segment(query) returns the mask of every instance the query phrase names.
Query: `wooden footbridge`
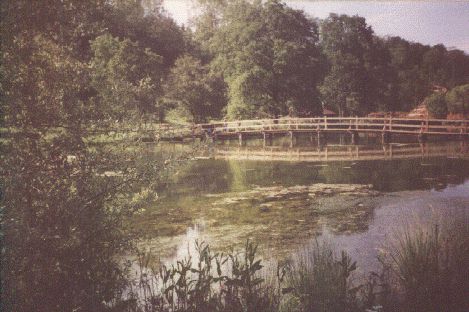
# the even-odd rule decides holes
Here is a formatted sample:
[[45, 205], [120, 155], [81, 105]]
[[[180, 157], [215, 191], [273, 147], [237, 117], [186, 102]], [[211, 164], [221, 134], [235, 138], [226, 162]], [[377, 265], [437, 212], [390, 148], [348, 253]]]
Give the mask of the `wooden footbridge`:
[[146, 132], [150, 137], [154, 137], [158, 140], [175, 141], [198, 138], [216, 140], [222, 140], [237, 139], [241, 145], [247, 138], [263, 138], [266, 143], [275, 136], [289, 136], [293, 140], [300, 134], [307, 134], [311, 136], [311, 140], [316, 139], [320, 142], [326, 139], [328, 133], [350, 134], [353, 143], [358, 141], [359, 133], [368, 133], [382, 136], [383, 143], [389, 143], [393, 135], [413, 135], [421, 141], [434, 136], [443, 136], [455, 139], [469, 139], [469, 120], [423, 119], [362, 117], [318, 117], [314, 118], [288, 118], [226, 121], [202, 124], [184, 125], [153, 124], [148, 128], [139, 129], [139, 132]]
[[325, 137], [325, 133], [349, 133], [352, 137], [352, 141], [358, 140], [358, 133], [373, 133], [382, 135], [384, 141], [390, 141], [393, 134], [400, 134], [415, 135], [420, 140], [424, 140], [430, 136], [449, 136], [454, 138], [469, 139], [469, 120], [416, 119], [394, 118], [354, 117], [318, 117], [316, 118], [291, 118], [248, 120], [228, 121], [219, 123], [203, 124], [192, 126], [191, 131], [191, 136], [198, 136], [203, 134], [212, 138], [215, 140], [237, 138], [242, 145], [243, 140], [249, 137], [263, 137], [264, 140], [269, 140], [275, 135], [289, 135], [293, 140], [296, 134], [305, 133], [318, 137], [318, 141]]

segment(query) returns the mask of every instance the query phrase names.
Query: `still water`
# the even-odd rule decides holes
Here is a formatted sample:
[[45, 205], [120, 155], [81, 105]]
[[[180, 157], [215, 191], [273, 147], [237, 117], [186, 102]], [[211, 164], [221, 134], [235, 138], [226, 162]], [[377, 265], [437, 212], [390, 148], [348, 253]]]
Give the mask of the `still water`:
[[[294, 147], [279, 144], [265, 147], [259, 143], [241, 147], [228, 144], [216, 144], [204, 150], [190, 162], [170, 174], [164, 187], [160, 190], [157, 205], [148, 208], [134, 220], [135, 227], [140, 231], [142, 240], [140, 245], [157, 253], [163, 262], [171, 262], [192, 253], [195, 240], [208, 242], [214, 249], [222, 250], [243, 245], [247, 238], [257, 242], [264, 258], [284, 259], [317, 238], [325, 238], [341, 249], [347, 250], [362, 267], [372, 268], [376, 263], [377, 251], [392, 233], [411, 219], [424, 219], [435, 213], [451, 213], [456, 210], [469, 214], [469, 155], [465, 144], [460, 142], [419, 144], [411, 143], [401, 143], [384, 146], [378, 145], [357, 146], [334, 144], [319, 148], [306, 144]], [[152, 147], [159, 152], [179, 148], [172, 145]]]

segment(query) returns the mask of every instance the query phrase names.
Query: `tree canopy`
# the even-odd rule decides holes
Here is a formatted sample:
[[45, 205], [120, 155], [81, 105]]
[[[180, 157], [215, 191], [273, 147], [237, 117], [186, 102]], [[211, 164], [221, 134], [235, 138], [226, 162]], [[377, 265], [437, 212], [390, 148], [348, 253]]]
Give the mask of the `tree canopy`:
[[221, 72], [228, 87], [228, 95], [227, 114], [230, 118], [272, 116], [278, 114], [286, 114], [290, 106], [299, 110], [305, 110], [316, 112], [320, 109], [317, 86], [323, 75], [320, 64], [320, 53], [318, 45], [318, 33], [317, 24], [305, 16], [303, 12], [289, 8], [284, 4], [278, 1], [269, 1], [265, 3], [255, 2], [236, 1], [228, 4], [223, 11], [222, 22], [212, 36], [208, 35], [210, 41], [209, 50], [213, 57], [211, 65], [215, 70]]

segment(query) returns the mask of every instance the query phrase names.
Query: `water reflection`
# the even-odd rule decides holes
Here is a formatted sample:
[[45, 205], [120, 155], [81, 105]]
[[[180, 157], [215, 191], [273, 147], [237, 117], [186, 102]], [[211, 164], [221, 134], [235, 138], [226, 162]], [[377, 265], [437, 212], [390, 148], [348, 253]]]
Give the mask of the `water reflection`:
[[379, 160], [404, 159], [436, 157], [468, 157], [467, 144], [463, 141], [456, 143], [398, 143], [384, 144], [380, 146], [374, 145], [320, 145], [316, 147], [308, 146], [304, 146], [292, 148], [286, 148], [282, 145], [272, 146], [245, 146], [235, 147], [227, 145], [220, 145], [215, 148], [211, 156], [216, 159], [256, 160], [269, 161], [301, 161], [306, 162], [329, 161]]
[[[375, 209], [389, 192], [448, 189], [448, 186], [462, 184], [469, 175], [469, 160], [466, 154], [461, 154], [461, 144], [457, 143], [409, 144], [392, 144], [383, 146], [346, 146], [328, 145], [329, 160], [308, 161], [294, 153], [318, 153], [307, 146], [296, 148], [293, 152], [287, 147], [275, 147], [276, 151], [289, 154], [288, 161], [259, 158], [252, 159], [251, 151], [262, 153], [266, 148], [254, 146], [239, 147], [215, 146], [212, 152], [218, 154], [220, 150], [247, 156], [247, 158], [227, 157], [220, 159], [199, 159], [192, 162], [168, 178], [166, 186], [160, 190], [159, 204], [150, 208], [134, 222], [146, 238], [145, 245], [152, 247], [164, 258], [172, 259], [185, 254], [196, 238], [209, 242], [213, 247], [221, 249], [242, 244], [248, 237], [261, 243], [265, 252], [272, 255], [282, 256], [301, 246], [311, 238], [326, 233], [347, 237], [367, 233], [374, 219]], [[299, 191], [326, 184], [325, 189], [332, 189], [340, 184], [350, 185], [355, 184], [370, 186], [372, 191], [365, 194], [344, 194], [340, 192], [328, 191], [312, 197], [309, 191]], [[357, 159], [356, 148], [360, 157], [370, 157]], [[273, 192], [282, 195], [273, 197]]]

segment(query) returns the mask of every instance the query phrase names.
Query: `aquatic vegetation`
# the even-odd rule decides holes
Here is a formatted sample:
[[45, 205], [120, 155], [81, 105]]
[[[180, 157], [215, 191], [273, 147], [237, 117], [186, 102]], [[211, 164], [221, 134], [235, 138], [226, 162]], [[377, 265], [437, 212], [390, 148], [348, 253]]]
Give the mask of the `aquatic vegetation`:
[[443, 219], [435, 215], [430, 222], [422, 223], [413, 223], [407, 227], [400, 233], [395, 236], [395, 240], [381, 256], [384, 270], [389, 270], [386, 287], [394, 293], [394, 297], [398, 297], [403, 304], [397, 311], [441, 311], [442, 306], [448, 311], [462, 311], [462, 307], [469, 307], [469, 300], [467, 293], [469, 286], [469, 220], [467, 215], [463, 212]]
[[138, 279], [125, 301], [126, 309], [117, 311], [145, 312], [150, 311], [180, 312], [193, 311], [221, 311], [238, 312], [259, 311], [286, 312], [321, 311], [325, 312], [362, 311], [370, 312], [405, 311], [462, 311], [469, 303], [466, 295], [469, 284], [467, 278], [469, 271], [469, 223], [466, 215], [460, 216], [447, 216], [439, 219], [434, 217], [426, 224], [412, 223], [402, 232], [393, 237], [394, 243], [381, 251], [379, 258], [383, 268], [376, 272], [371, 272], [367, 278], [360, 278], [356, 262], [345, 251], [339, 251], [329, 242], [316, 240], [281, 264], [264, 262], [259, 257], [258, 246], [247, 240], [242, 252], [231, 251], [226, 253], [213, 252], [208, 244], [196, 243], [196, 254], [179, 261], [174, 265], [156, 267], [148, 254], [142, 254], [139, 263]]
[[267, 285], [259, 273], [262, 268], [261, 261], [257, 256], [257, 245], [247, 241], [243, 252], [213, 253], [208, 244], [196, 242], [197, 255], [177, 261], [175, 265], [168, 266], [162, 265], [158, 269], [151, 265], [151, 254], [141, 254], [139, 258], [137, 280], [131, 289], [127, 298], [116, 307], [117, 311], [240, 311], [276, 311], [279, 303], [277, 294], [274, 287]]
[[[141, 244], [159, 251], [161, 258], [174, 257], [174, 249], [192, 242], [196, 238], [210, 242], [211, 246], [219, 250], [226, 250], [226, 246], [240, 247], [249, 238], [262, 243], [263, 250], [268, 250], [283, 258], [312, 238], [321, 233], [324, 226], [334, 233], [343, 233], [348, 234], [366, 231], [372, 215], [378, 193], [370, 185], [356, 184], [335, 184], [316, 183], [308, 185], [261, 187], [257, 185], [246, 191], [223, 193], [211, 193], [204, 196], [196, 196], [177, 198], [171, 201], [163, 196], [154, 207], [147, 207], [146, 212], [134, 217], [131, 224], [143, 234]], [[200, 228], [200, 237], [188, 237], [193, 228]]]
[[358, 310], [358, 298], [357, 294], [360, 286], [354, 287], [350, 280], [351, 275], [357, 268], [356, 264], [346, 252], [342, 251], [339, 256], [332, 247], [332, 246], [324, 242], [320, 243], [316, 241], [313, 247], [308, 248], [298, 255], [288, 271], [286, 282], [288, 285], [288, 291], [290, 295], [288, 299], [290, 311], [354, 311]]

